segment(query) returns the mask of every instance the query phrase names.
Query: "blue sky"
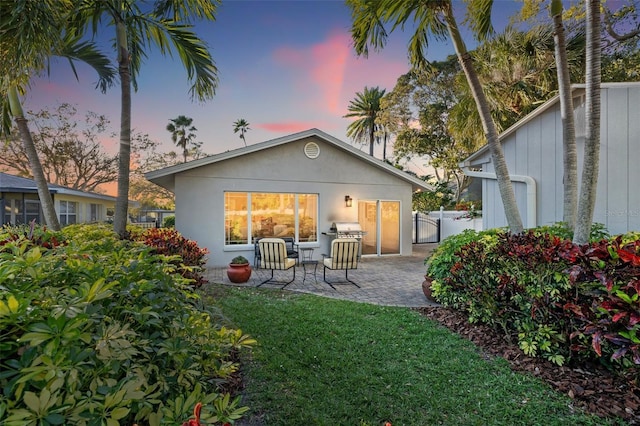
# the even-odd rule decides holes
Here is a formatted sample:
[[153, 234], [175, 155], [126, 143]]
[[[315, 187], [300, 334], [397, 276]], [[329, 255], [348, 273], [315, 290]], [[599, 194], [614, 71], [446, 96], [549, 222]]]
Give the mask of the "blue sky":
[[[249, 145], [315, 127], [347, 142], [346, 129], [350, 121], [344, 118], [350, 100], [366, 86], [378, 86], [390, 92], [399, 76], [409, 70], [406, 47], [409, 35], [398, 31], [391, 34], [387, 46], [379, 53], [371, 53], [368, 59], [356, 57], [350, 37], [350, 11], [343, 1], [325, 0], [226, 0], [219, 8], [216, 22], [197, 24], [195, 30], [208, 44], [219, 71], [219, 85], [215, 98], [203, 104], [191, 101], [188, 94], [189, 85], [180, 61], [153, 50], [141, 70], [138, 90], [132, 97], [132, 126], [135, 131], [148, 134], [168, 151], [173, 149], [169, 133], [165, 129], [170, 119], [182, 114], [193, 118], [204, 152], [212, 154], [242, 147], [243, 143], [233, 131], [233, 122], [240, 118], [247, 119], [251, 129], [245, 137]], [[90, 70], [81, 66], [80, 81], [76, 81], [68, 65], [63, 60], [52, 67], [51, 76], [35, 79], [24, 104], [27, 109], [53, 108], [59, 102], [71, 102], [81, 111], [88, 110], [108, 116], [115, 131], [119, 128], [120, 106], [120, 87], [114, 87], [105, 95], [94, 89], [96, 77]], [[496, 0], [493, 12], [495, 28], [499, 31], [521, 4], [515, 0]], [[430, 44], [428, 60], [440, 60], [455, 52], [449, 42], [434, 42]], [[454, 6], [461, 17], [464, 12], [463, 2], [456, 0]], [[466, 40], [469, 48], [474, 47], [473, 39], [467, 35]], [[115, 146], [118, 139], [114, 138], [104, 143]]]

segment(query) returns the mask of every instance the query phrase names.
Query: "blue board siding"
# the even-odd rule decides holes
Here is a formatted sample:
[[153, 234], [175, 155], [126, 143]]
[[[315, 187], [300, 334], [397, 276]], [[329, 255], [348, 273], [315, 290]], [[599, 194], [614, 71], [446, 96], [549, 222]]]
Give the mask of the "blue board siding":
[[[635, 230], [640, 231], [640, 169], [638, 163], [640, 156], [640, 83], [617, 84], [603, 84], [601, 102], [601, 138], [600, 165], [594, 221], [602, 223], [614, 234]], [[502, 138], [503, 147], [510, 174], [532, 176], [537, 184], [537, 225], [543, 225], [561, 221], [563, 217], [563, 141], [559, 102], [542, 111], [532, 113], [522, 125]], [[486, 228], [506, 226], [506, 220], [496, 181], [485, 179], [483, 183], [483, 216]], [[578, 180], [581, 181], [584, 150], [584, 90], [576, 90], [576, 128], [578, 151]], [[527, 224], [526, 187], [525, 183], [513, 182], [514, 188], [523, 223]], [[483, 171], [494, 172], [492, 162], [484, 162]], [[490, 156], [487, 152], [478, 162], [486, 161]]]

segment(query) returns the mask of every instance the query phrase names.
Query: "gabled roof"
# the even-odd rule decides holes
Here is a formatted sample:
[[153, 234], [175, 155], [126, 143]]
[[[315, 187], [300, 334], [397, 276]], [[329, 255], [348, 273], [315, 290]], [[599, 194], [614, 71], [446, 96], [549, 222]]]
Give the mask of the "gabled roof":
[[[27, 193], [37, 193], [37, 187], [35, 181], [31, 179], [0, 172], [0, 192]], [[115, 202], [116, 198], [111, 196], [90, 192], [83, 191], [62, 186], [54, 184], [48, 183], [50, 193], [55, 194], [63, 194]]]
[[[499, 137], [500, 142], [502, 142], [509, 136], [555, 105], [555, 104], [559, 102], [559, 96], [558, 94], [544, 103], [500, 134]], [[465, 166], [469, 166], [473, 165], [475, 161], [484, 156], [490, 151], [488, 145], [484, 145], [479, 149], [464, 160], [461, 164]], [[636, 87], [640, 87], [640, 82], [614, 82], [610, 83], [601, 83], [601, 89], [615, 88]], [[584, 91], [586, 86], [585, 84], [575, 84], [571, 86], [573, 95], [578, 92]]]
[[322, 131], [314, 128], [304, 131], [259, 143], [203, 158], [157, 170], [146, 173], [145, 177], [152, 182], [170, 190], [174, 188], [173, 181], [176, 174], [204, 166], [216, 163], [293, 142], [310, 137], [316, 137], [327, 143], [360, 159], [369, 164], [412, 184], [413, 190], [434, 191], [433, 187], [425, 182], [357, 149]]

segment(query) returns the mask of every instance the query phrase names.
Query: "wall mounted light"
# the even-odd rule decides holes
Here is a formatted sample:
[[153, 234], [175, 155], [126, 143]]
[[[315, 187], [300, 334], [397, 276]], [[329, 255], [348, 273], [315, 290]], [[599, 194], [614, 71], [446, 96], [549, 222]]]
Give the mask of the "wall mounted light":
[[352, 198], [348, 195], [346, 195], [345, 198], [345, 203], [346, 207], [352, 207]]

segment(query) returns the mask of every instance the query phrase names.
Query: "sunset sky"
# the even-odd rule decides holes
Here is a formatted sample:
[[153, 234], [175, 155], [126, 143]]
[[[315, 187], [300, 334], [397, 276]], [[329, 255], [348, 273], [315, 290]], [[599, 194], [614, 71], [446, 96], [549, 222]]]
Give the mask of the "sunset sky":
[[[245, 136], [249, 145], [315, 127], [346, 142], [351, 142], [346, 136], [346, 129], [350, 121], [344, 118], [350, 100], [366, 86], [392, 90], [399, 75], [408, 72], [407, 47], [408, 35], [399, 31], [392, 33], [385, 49], [366, 58], [355, 56], [350, 35], [350, 11], [343, 1], [319, 0], [262, 1], [226, 0], [219, 8], [216, 22], [196, 25], [197, 35], [206, 41], [218, 68], [220, 81], [216, 96], [205, 104], [190, 102], [186, 74], [178, 58], [163, 57], [156, 51], [151, 52], [141, 71], [138, 91], [132, 95], [132, 125], [135, 131], [149, 134], [153, 139], [163, 143], [167, 151], [174, 149], [169, 132], [165, 129], [170, 119], [183, 115], [193, 118], [204, 152], [212, 154], [242, 147], [244, 142], [233, 131], [233, 122], [241, 117], [249, 121], [251, 130]], [[67, 63], [60, 60], [52, 69], [50, 77], [35, 79], [24, 104], [27, 110], [51, 109], [60, 102], [71, 102], [81, 111], [87, 110], [106, 115], [110, 119], [113, 130], [119, 129], [120, 103], [119, 87], [111, 88], [106, 95], [95, 89], [96, 75], [88, 68], [80, 67], [80, 82], [76, 81]], [[493, 12], [496, 29], [500, 30], [520, 4], [511, 0], [496, 0]], [[428, 60], [440, 60], [455, 52], [450, 44], [433, 41], [430, 45]], [[464, 10], [462, 2], [455, 0], [455, 7], [462, 18]], [[474, 45], [473, 39], [466, 33], [466, 41], [471, 49]]]

